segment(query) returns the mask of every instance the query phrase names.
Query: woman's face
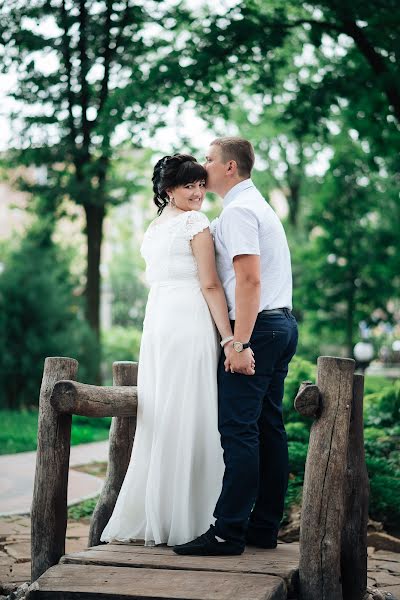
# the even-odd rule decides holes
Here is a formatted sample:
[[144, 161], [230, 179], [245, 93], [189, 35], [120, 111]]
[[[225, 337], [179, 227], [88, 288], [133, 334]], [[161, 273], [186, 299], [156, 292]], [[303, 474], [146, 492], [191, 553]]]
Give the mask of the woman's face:
[[196, 210], [200, 211], [205, 194], [205, 180], [201, 180], [196, 182], [190, 183], [167, 190], [170, 199], [173, 197], [172, 206], [175, 202], [175, 206], [179, 209], [185, 211]]

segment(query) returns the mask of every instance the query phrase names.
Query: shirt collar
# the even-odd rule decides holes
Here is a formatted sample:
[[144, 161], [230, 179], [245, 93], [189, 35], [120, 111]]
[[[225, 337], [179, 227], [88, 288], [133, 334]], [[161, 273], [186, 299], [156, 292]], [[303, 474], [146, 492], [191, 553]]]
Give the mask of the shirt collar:
[[242, 181], [237, 184], [230, 189], [223, 199], [223, 206], [225, 207], [229, 204], [236, 198], [238, 194], [247, 189], [254, 187], [254, 184], [250, 178]]

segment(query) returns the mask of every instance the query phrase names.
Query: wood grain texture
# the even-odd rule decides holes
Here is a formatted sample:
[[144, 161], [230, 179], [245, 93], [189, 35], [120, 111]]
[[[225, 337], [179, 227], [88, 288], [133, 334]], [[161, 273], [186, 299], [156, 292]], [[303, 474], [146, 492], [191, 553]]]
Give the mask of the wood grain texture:
[[[91, 520], [88, 545], [93, 546], [99, 544], [101, 535], [112, 513], [128, 467], [130, 459], [136, 426], [136, 416], [129, 417], [114, 417], [110, 428], [109, 443], [109, 460], [105, 483]], [[113, 382], [115, 386], [136, 386], [138, 364], [130, 361], [113, 363]]]
[[34, 585], [28, 595], [27, 600], [73, 600], [79, 598], [105, 600], [147, 600], [152, 599], [175, 600], [286, 600], [286, 585], [280, 578], [264, 575], [225, 573], [198, 571], [176, 571], [149, 569], [143, 568], [139, 569], [75, 565], [57, 565], [45, 573]]
[[300, 539], [300, 556], [299, 573], [300, 595], [303, 600], [342, 600], [341, 569], [340, 563], [341, 549], [341, 535], [344, 513], [344, 496], [349, 428], [353, 388], [353, 377], [355, 364], [353, 360], [330, 357], [319, 357], [318, 362], [318, 371], [317, 384], [320, 391], [322, 404], [320, 414], [311, 428], [304, 482]]
[[39, 401], [38, 432], [38, 439], [35, 478], [31, 514], [31, 553], [32, 559], [31, 576], [33, 582], [47, 569], [56, 564], [65, 551], [65, 536], [67, 521], [67, 495], [71, 426], [72, 416], [65, 414], [59, 414], [50, 403], [50, 397], [54, 384], [61, 379], [73, 379], [77, 376], [78, 362], [72, 358], [60, 357], [48, 357], [45, 361]]
[[345, 486], [345, 522], [342, 534], [342, 548], [341, 563], [343, 600], [362, 600], [367, 589], [367, 535], [368, 517], [369, 483], [365, 459], [363, 423], [363, 402], [364, 380], [363, 375], [355, 374], [354, 378], [352, 406], [347, 457], [347, 468]]
[[294, 401], [294, 407], [297, 412], [303, 416], [312, 417], [317, 416], [320, 406], [320, 393], [317, 385], [312, 384], [309, 380], [301, 383], [299, 390]]
[[127, 417], [136, 416], [137, 404], [137, 388], [133, 386], [97, 386], [70, 381], [60, 381], [55, 384], [50, 401], [52, 405], [58, 412], [93, 417], [111, 417], [109, 416]]
[[178, 556], [167, 546], [146, 547], [135, 544], [107, 544], [94, 547], [84, 551], [65, 555], [60, 562], [64, 564], [80, 564], [148, 568], [186, 570], [196, 570], [262, 574], [266, 574], [280, 577], [286, 582], [287, 588], [294, 591], [299, 558], [299, 549], [298, 544], [279, 544], [276, 550], [269, 550], [247, 547], [244, 553], [239, 556], [225, 557], [221, 556], [213, 557]]

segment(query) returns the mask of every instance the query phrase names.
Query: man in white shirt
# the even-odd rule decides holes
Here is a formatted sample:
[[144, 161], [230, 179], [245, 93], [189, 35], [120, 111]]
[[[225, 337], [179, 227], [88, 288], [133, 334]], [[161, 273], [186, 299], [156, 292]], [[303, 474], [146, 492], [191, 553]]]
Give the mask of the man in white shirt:
[[[282, 404], [284, 385], [289, 363], [295, 352], [298, 338], [297, 325], [292, 313], [292, 276], [289, 250], [284, 230], [277, 216], [254, 185], [250, 177], [254, 162], [254, 151], [249, 141], [239, 138], [218, 138], [212, 143], [207, 155], [207, 189], [223, 197], [223, 210], [213, 227], [218, 272], [225, 291], [234, 333], [233, 340], [221, 340], [226, 343], [218, 367], [219, 428], [224, 451], [225, 471], [222, 489], [214, 514], [216, 521], [205, 534], [188, 543], [173, 547], [177, 554], [205, 555], [242, 554], [246, 543], [265, 548], [276, 548], [279, 525], [282, 517], [288, 478], [288, 457], [287, 440], [282, 415]], [[253, 370], [253, 352], [255, 360], [255, 371]]]

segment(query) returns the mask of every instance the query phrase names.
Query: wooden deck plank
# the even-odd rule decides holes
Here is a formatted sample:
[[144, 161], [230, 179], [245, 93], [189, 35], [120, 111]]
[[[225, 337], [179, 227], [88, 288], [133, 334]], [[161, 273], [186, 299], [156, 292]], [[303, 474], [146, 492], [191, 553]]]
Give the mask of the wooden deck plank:
[[84, 551], [65, 555], [60, 562], [64, 564], [80, 564], [160, 569], [242, 573], [262, 574], [281, 577], [285, 582], [291, 596], [297, 585], [299, 554], [299, 546], [296, 542], [291, 544], [279, 544], [276, 550], [265, 550], [252, 547], [247, 547], [244, 553], [239, 556], [199, 557], [175, 555], [170, 547], [165, 546], [147, 547], [130, 544], [107, 544], [93, 547]]
[[219, 572], [168, 570], [164, 569], [156, 570], [154, 569], [87, 565], [60, 564], [51, 568], [36, 581], [26, 600], [159, 600], [285, 600], [287, 596], [285, 583], [281, 578], [265, 575]]

